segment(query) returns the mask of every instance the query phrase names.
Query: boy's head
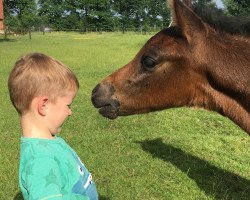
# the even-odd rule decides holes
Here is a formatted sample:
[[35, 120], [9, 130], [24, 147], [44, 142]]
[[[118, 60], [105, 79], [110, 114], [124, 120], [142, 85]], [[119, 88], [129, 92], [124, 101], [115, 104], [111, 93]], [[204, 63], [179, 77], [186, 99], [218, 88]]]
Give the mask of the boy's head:
[[61, 97], [65, 95], [68, 91], [78, 91], [79, 85], [77, 78], [69, 68], [57, 60], [53, 58], [43, 54], [39, 53], [32, 53], [24, 56], [19, 59], [15, 64], [9, 76], [8, 85], [11, 100], [18, 113], [21, 115], [25, 114], [25, 112], [29, 110], [32, 100], [36, 97], [45, 95], [49, 97], [51, 101], [55, 101], [57, 97]]

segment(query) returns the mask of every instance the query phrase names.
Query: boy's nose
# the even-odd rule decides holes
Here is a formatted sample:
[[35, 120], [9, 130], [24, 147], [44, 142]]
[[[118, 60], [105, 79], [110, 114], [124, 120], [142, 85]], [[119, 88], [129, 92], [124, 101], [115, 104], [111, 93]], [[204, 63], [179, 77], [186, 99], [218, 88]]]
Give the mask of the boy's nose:
[[69, 111], [68, 116], [71, 116], [72, 114], [72, 112], [70, 108]]

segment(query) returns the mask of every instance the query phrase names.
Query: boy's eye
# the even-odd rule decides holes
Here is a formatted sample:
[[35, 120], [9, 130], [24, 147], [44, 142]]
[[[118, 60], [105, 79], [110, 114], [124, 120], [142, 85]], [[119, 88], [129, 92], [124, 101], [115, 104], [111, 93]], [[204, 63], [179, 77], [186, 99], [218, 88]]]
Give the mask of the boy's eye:
[[71, 106], [72, 105], [67, 105], [70, 110]]

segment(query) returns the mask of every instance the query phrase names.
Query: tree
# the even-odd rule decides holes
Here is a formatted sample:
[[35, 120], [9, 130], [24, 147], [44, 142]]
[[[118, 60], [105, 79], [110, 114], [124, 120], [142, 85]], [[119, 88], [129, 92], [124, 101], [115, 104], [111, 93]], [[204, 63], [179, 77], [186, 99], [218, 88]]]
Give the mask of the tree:
[[79, 9], [81, 1], [77, 0], [66, 0], [63, 2], [64, 14], [64, 21], [63, 25], [64, 29], [79, 29], [81, 25], [80, 20], [81, 22], [81, 19]]
[[135, 24], [134, 24], [136, 20], [141, 20], [141, 15], [140, 13], [138, 1], [128, 0], [112, 0], [112, 8], [114, 17], [118, 19], [119, 24], [118, 25], [120, 29], [121, 27], [123, 34], [127, 28], [135, 27]]
[[170, 21], [170, 12], [168, 8], [165, 0], [154, 0], [156, 1], [149, 0], [148, 3], [149, 7], [150, 25], [152, 27], [165, 27], [169, 25]]
[[225, 4], [226, 12], [231, 15], [236, 15], [249, 16], [250, 14], [250, 1], [248, 0], [223, 0], [224, 6]]
[[31, 29], [33, 25], [34, 27], [36, 20], [37, 17], [36, 12], [37, 14], [36, 4], [35, 0], [19, 0], [17, 4], [17, 13], [18, 18], [20, 21], [21, 27], [25, 29], [26, 31], [27, 29], [29, 33], [29, 37], [31, 40]]
[[98, 27], [99, 31], [101, 29], [109, 30], [109, 31], [113, 30], [113, 18], [111, 8], [111, 1], [109, 0], [96, 0], [93, 5], [92, 9], [92, 13], [91, 13], [94, 19], [94, 23], [97, 29]]
[[41, 16], [43, 16], [46, 21], [43, 21], [47, 23], [46, 25], [48, 25], [57, 30], [62, 30], [65, 28], [64, 24], [67, 13], [66, 11], [65, 13], [65, 7], [64, 0], [38, 0], [39, 7], [38, 11], [38, 15]]
[[92, 1], [90, 0], [78, 0], [79, 6], [78, 5], [78, 10], [80, 18], [80, 24], [79, 22], [80, 28], [80, 29], [84, 31], [85, 33], [89, 27], [90, 29], [91, 23], [92, 25], [91, 9], [92, 5]]
[[13, 16], [13, 15], [15, 8], [15, 2], [12, 0], [5, 0], [3, 1], [4, 15], [4, 19], [5, 39], [7, 39], [7, 32], [10, 32], [10, 29], [14, 27], [17, 27], [18, 26], [18, 22], [17, 17]]
[[136, 29], [140, 29], [142, 31], [146, 34], [150, 25], [150, 7], [149, 2], [150, 4], [150, 0], [144, 0], [140, 1], [136, 1], [133, 6], [133, 8], [132, 10], [135, 16], [134, 20]]
[[25, 33], [29, 31], [29, 38], [31, 38], [31, 30], [32, 26], [34, 26], [36, 19], [36, 4], [35, 0], [5, 0], [4, 3], [5, 20], [5, 24], [7, 28], [10, 27], [15, 27], [24, 30]]
[[169, 24], [170, 18], [170, 13], [167, 7], [166, 2], [165, 0], [144, 0], [140, 1], [124, 0], [113, 0], [113, 10], [115, 11], [115, 15], [114, 16], [118, 17], [120, 22], [120, 27], [121, 27], [123, 31], [127, 28], [132, 27], [136, 28], [137, 30], [141, 30], [145, 33], [147, 32], [149, 27], [163, 27]]

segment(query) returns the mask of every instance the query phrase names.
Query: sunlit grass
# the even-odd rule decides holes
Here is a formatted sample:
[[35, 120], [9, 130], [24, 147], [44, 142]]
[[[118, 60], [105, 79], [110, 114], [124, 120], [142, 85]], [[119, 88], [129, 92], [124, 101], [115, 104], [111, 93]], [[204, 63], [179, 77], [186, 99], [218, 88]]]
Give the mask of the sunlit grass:
[[248, 135], [227, 119], [215, 113], [185, 108], [168, 110], [154, 113], [119, 118], [113, 121], [108, 120], [100, 116], [97, 111], [92, 105], [90, 99], [91, 92], [95, 85], [108, 74], [130, 61], [151, 35], [106, 33], [101, 34], [53, 33], [43, 35], [36, 32], [29, 41], [28, 36], [11, 37], [7, 42], [0, 38], [0, 99], [1, 103], [0, 128], [0, 153], [1, 157], [0, 172], [0, 199], [21, 199], [18, 187], [18, 164], [20, 131], [18, 117], [9, 100], [7, 89], [7, 81], [8, 75], [17, 58], [22, 55], [29, 52], [42, 52], [50, 55], [60, 60], [69, 66], [75, 73], [79, 79], [80, 85], [80, 90], [72, 106], [73, 114], [66, 123], [60, 135], [75, 149], [93, 175], [96, 182], [101, 199], [171, 199], [249, 199], [250, 189], [250, 139]]

